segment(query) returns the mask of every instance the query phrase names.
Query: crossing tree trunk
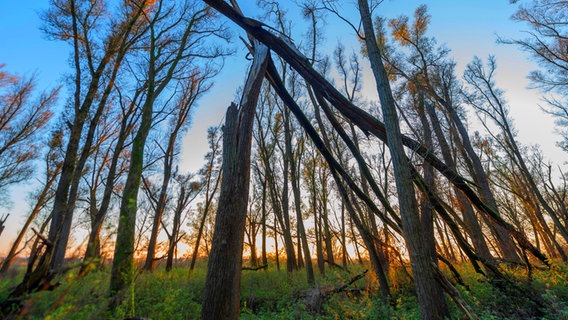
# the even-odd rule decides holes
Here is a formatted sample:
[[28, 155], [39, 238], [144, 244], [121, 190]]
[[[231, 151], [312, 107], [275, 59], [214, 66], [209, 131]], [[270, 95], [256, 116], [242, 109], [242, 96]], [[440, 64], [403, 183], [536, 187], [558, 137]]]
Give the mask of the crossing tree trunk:
[[414, 278], [414, 284], [423, 319], [443, 319], [449, 316], [441, 285], [437, 282], [435, 274], [431, 264], [430, 252], [435, 251], [435, 248], [429, 248], [425, 239], [418, 213], [418, 207], [408, 159], [404, 151], [397, 113], [388, 78], [382, 62], [381, 54], [377, 43], [368, 2], [364, 0], [358, 0], [360, 14], [365, 34], [365, 42], [372, 70], [374, 75], [384, 117], [386, 134], [394, 171], [402, 223], [403, 232], [408, 249]]

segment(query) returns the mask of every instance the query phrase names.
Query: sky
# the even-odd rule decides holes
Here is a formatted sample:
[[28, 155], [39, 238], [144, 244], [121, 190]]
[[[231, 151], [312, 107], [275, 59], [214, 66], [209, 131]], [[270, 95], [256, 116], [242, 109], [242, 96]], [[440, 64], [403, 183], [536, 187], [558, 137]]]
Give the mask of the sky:
[[[439, 44], [445, 44], [458, 64], [458, 74], [462, 71], [466, 64], [476, 55], [484, 59], [491, 53], [497, 57], [497, 85], [505, 91], [505, 95], [510, 107], [510, 113], [518, 130], [519, 140], [524, 145], [540, 144], [546, 158], [557, 164], [563, 164], [568, 158], [554, 143], [560, 139], [554, 132], [554, 120], [540, 110], [540, 93], [527, 89], [526, 75], [537, 66], [522, 52], [513, 46], [496, 44], [497, 35], [506, 38], [521, 38], [526, 26], [510, 19], [518, 4], [512, 5], [506, 0], [436, 0], [432, 1], [398, 0], [385, 0], [374, 13], [391, 19], [402, 14], [411, 16], [417, 6], [426, 3], [432, 16], [429, 35], [436, 37]], [[36, 75], [39, 89], [53, 88], [61, 84], [64, 74], [70, 72], [69, 63], [70, 48], [64, 43], [47, 40], [40, 30], [41, 22], [37, 14], [49, 6], [49, 0], [20, 0], [16, 1], [0, 1], [0, 64], [5, 64], [5, 70], [23, 76]], [[183, 142], [183, 147], [180, 168], [193, 172], [201, 167], [207, 148], [205, 137], [207, 128], [222, 122], [225, 109], [235, 98], [235, 91], [244, 83], [248, 62], [245, 58], [246, 53], [237, 38], [244, 33], [234, 27], [233, 44], [237, 54], [226, 59], [225, 66], [208, 95], [203, 97], [193, 115], [192, 126]], [[34, 179], [22, 185], [12, 188], [11, 198], [14, 205], [8, 208], [0, 208], [0, 216], [8, 212], [12, 213], [7, 222], [7, 227], [0, 239], [0, 257], [8, 251], [7, 247], [22, 224], [28, 211], [25, 201], [26, 192], [30, 190]], [[341, 41], [348, 50], [360, 51], [352, 30], [339, 20], [330, 16], [325, 26], [326, 36], [322, 48], [332, 49]], [[355, 0], [343, 0], [341, 11], [357, 25]], [[257, 16], [255, 0], [241, 0], [240, 4], [245, 15]], [[368, 100], [377, 100], [375, 90], [365, 90]], [[364, 81], [372, 82], [370, 73], [367, 67]], [[292, 36], [301, 38], [304, 31], [297, 29]], [[301, 18], [295, 17], [297, 25], [301, 26]], [[60, 105], [66, 100], [63, 95], [59, 101]], [[283, 5], [293, 1], [282, 0]]]

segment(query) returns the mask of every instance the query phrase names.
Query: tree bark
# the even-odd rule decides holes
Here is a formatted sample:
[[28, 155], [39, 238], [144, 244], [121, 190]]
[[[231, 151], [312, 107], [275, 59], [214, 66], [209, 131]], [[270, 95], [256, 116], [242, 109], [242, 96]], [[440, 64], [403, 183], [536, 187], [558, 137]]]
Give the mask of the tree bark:
[[232, 103], [227, 112], [224, 137], [223, 162], [223, 176], [211, 252], [209, 258], [207, 274], [201, 315], [201, 319], [238, 319], [240, 307], [240, 286], [244, 232], [248, 202], [250, 171], [250, 159], [252, 139], [252, 132], [255, 110], [268, 58], [268, 48], [255, 41], [255, 53], [252, 66], [245, 86], [240, 110]]
[[382, 62], [381, 54], [377, 44], [371, 15], [367, 0], [358, 0], [360, 14], [365, 34], [365, 42], [372, 70], [374, 75], [384, 117], [386, 134], [394, 170], [401, 216], [403, 231], [409, 252], [411, 266], [414, 279], [414, 284], [423, 319], [443, 319], [449, 316], [441, 285], [437, 282], [435, 272], [431, 265], [430, 253], [436, 248], [429, 248], [424, 236], [424, 231], [421, 226], [415, 194], [409, 160], [404, 151], [398, 117], [388, 78]]

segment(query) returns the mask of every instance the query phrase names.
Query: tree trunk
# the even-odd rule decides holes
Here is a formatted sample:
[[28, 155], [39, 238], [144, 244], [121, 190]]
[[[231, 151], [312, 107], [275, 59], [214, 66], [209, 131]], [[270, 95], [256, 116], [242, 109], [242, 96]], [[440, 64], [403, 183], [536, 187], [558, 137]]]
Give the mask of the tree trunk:
[[261, 236], [262, 240], [261, 245], [261, 255], [262, 265], [268, 265], [267, 252], [267, 218], [266, 197], [267, 199], [266, 190], [267, 186], [266, 185], [266, 180], [264, 177], [262, 180], [262, 197], [261, 201], [262, 211], [262, 224], [261, 229], [262, 227]]
[[255, 110], [268, 58], [268, 48], [255, 41], [255, 52], [252, 66], [243, 93], [240, 110], [232, 103], [227, 112], [224, 137], [223, 160], [223, 177], [211, 252], [209, 257], [207, 277], [204, 291], [201, 318], [206, 319], [238, 319], [240, 307], [240, 286], [244, 232], [248, 202], [252, 132]]
[[[473, 172], [472, 172], [475, 181], [479, 187], [482, 198], [485, 202], [494, 212], [499, 213], [497, 204], [481, 162], [474, 150], [465, 127], [462, 122], [454, 107], [445, 103], [443, 105], [447, 110], [461, 137], [461, 141], [465, 151], [473, 166]], [[496, 239], [499, 247], [505, 259], [520, 262], [521, 260], [516, 251], [516, 248], [511, 236], [501, 225], [495, 224], [492, 229], [496, 231]]]
[[103, 198], [96, 214], [92, 219], [91, 223], [92, 225], [91, 232], [87, 243], [87, 247], [81, 268], [79, 274], [83, 275], [89, 270], [89, 266], [97, 259], [100, 258], [100, 233], [109, 208], [114, 189], [117, 172], [121, 154], [124, 149], [124, 144], [128, 136], [131, 131], [130, 126], [134, 109], [132, 104], [129, 110], [124, 112], [119, 133], [118, 139], [114, 148], [111, 162], [106, 179], [105, 188], [103, 192]]
[[342, 202], [341, 207], [341, 234], [342, 256], [342, 265], [345, 270], [347, 268], [348, 260], [347, 244], [346, 235], [346, 231], [345, 210], [345, 206], [344, 202]]
[[[432, 260], [437, 264], [436, 244], [433, 221], [434, 217], [434, 211], [430, 202], [426, 197], [423, 197], [420, 206], [420, 218], [425, 240], [427, 243], [427, 247], [431, 250], [430, 255]], [[422, 94], [418, 94], [418, 103], [417, 107], [418, 115], [422, 125], [423, 144], [428, 148], [433, 148], [432, 132], [424, 110], [425, 106], [424, 97]], [[425, 160], [422, 165], [424, 181], [430, 190], [435, 190], [435, 176], [433, 167], [428, 163]]]
[[[308, 284], [313, 285], [315, 284], [315, 279], [311, 257], [304, 225], [304, 221], [301, 209], [300, 178], [298, 164], [300, 163], [300, 159], [295, 159], [292, 153], [292, 148], [289, 109], [285, 109], [285, 144], [286, 156], [289, 160], [290, 164], [290, 175], [296, 213], [298, 240], [298, 247], [303, 250], [304, 265], [306, 269], [306, 273]], [[300, 249], [298, 249], [298, 260], [302, 257]]]
[[360, 14], [365, 34], [365, 42], [381, 103], [385, 125], [387, 139], [394, 170], [403, 230], [409, 253], [415, 287], [420, 308], [423, 319], [442, 319], [449, 316], [441, 285], [437, 282], [434, 270], [431, 264], [430, 254], [435, 248], [429, 248], [425, 240], [419, 217], [409, 160], [404, 152], [398, 118], [388, 78], [382, 62], [381, 55], [377, 44], [369, 6], [367, 0], [358, 0]]
[[[133, 141], [131, 160], [129, 169], [122, 196], [114, 255], [111, 273], [110, 288], [111, 295], [117, 294], [131, 285], [134, 278], [134, 250], [136, 217], [138, 196], [144, 161], [144, 149], [147, 137], [151, 127], [152, 119], [154, 93], [151, 86], [149, 86], [148, 98], [143, 106], [142, 117], [139, 129]], [[117, 296], [115, 302], [114, 307], [118, 306], [122, 297]]]
[[42, 189], [37, 198], [36, 203], [33, 208], [24, 225], [20, 231], [9, 252], [4, 260], [0, 269], [0, 274], [5, 273], [9, 268], [17, 255], [18, 249], [28, 229], [45, 204], [54, 196], [50, 191], [50, 190], [58, 175], [60, 171], [60, 165], [58, 164], [56, 168], [52, 169], [55, 170], [49, 174], [51, 169], [48, 167], [45, 169], [49, 172], [46, 177], [46, 181]]
[[167, 201], [167, 191], [171, 177], [172, 165], [169, 158], [174, 155], [170, 153], [170, 150], [173, 154], [173, 144], [172, 147], [168, 146], [168, 154], [166, 154], [164, 161], [164, 166], [163, 179], [154, 214], [152, 226], [144, 268], [147, 271], [154, 272], [156, 266], [155, 259], [156, 249], [158, 242], [158, 235], [160, 231], [162, 218], [164, 213]]
[[[385, 124], [351, 103], [336, 90], [327, 80], [311, 67], [309, 60], [298, 51], [290, 42], [276, 36], [272, 33], [262, 28], [258, 28], [260, 22], [237, 13], [234, 9], [224, 2], [219, 0], [203, 0], [236, 23], [280, 56], [312, 86], [318, 90], [339, 112], [352, 121], [362, 130], [377, 137], [383, 142], [387, 142]], [[426, 160], [454, 185], [464, 192], [474, 206], [493, 222], [501, 226], [515, 238], [520, 246], [532, 253], [535, 257], [544, 263], [548, 264], [547, 257], [535, 248], [528, 240], [525, 235], [518, 231], [513, 226], [502, 219], [498, 214], [482, 201], [474, 190], [469, 186], [468, 181], [437, 158], [433, 152], [407, 136], [401, 135], [403, 144], [411, 149]], [[364, 198], [366, 203], [371, 200], [355, 189], [359, 197]]]
[[[221, 178], [222, 170], [221, 170], [215, 181], [215, 185], [211, 191], [209, 184], [212, 178], [209, 176], [207, 180], [208, 185], [206, 190], [205, 203], [203, 210], [203, 215], [201, 219], [198, 231], [196, 240], [192, 254], [190, 265], [190, 276], [194, 269], [199, 249], [199, 247], [205, 224], [214, 196], [217, 191]], [[212, 167], [215, 158], [213, 155], [208, 166]], [[211, 171], [207, 173], [211, 176], [212, 172]]]
[[[166, 271], [172, 270], [174, 257], [176, 251], [178, 240], [179, 242], [180, 236], [181, 218], [182, 214], [187, 207], [191, 201], [190, 198], [191, 194], [191, 190], [187, 190], [189, 186], [182, 185], [178, 196], [176, 208], [174, 212], [174, 217], [172, 225], [172, 230], [169, 236], [169, 244], [167, 252]], [[182, 181], [183, 183], [187, 181]]]
[[[454, 191], [465, 222], [469, 229], [469, 234], [472, 240], [474, 247], [479, 255], [484, 259], [488, 260], [492, 260], [493, 258], [485, 241], [481, 227], [473, 209], [473, 208], [461, 190], [454, 187]], [[445, 138], [433, 105], [426, 103], [425, 107], [431, 121], [433, 129], [439, 144], [442, 154], [444, 160], [449, 167], [455, 170], [456, 166], [448, 143]]]

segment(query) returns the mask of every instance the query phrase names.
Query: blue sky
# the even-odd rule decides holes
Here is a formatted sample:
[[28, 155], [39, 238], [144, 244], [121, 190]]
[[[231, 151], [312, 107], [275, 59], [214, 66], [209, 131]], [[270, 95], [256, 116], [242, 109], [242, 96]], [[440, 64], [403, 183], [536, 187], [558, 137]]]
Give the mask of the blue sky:
[[29, 76], [35, 73], [41, 82], [40, 87], [47, 88], [57, 86], [61, 81], [63, 73], [69, 70], [68, 65], [69, 49], [66, 44], [47, 40], [39, 29], [41, 24], [38, 14], [49, 5], [47, 0], [23, 0], [19, 1], [0, 1], [0, 35], [2, 42], [0, 49], [0, 64], [6, 64], [5, 69], [12, 73], [16, 73], [23, 76]]
[[[497, 84], [506, 91], [506, 97], [511, 107], [511, 115], [515, 120], [521, 142], [525, 144], [541, 144], [546, 157], [561, 165], [567, 156], [555, 146], [556, 136], [553, 132], [553, 121], [539, 109], [539, 93], [527, 90], [526, 74], [536, 66], [529, 62], [525, 54], [514, 47], [495, 44], [496, 35], [507, 37], [521, 37], [526, 26], [509, 20], [517, 5], [512, 5], [506, 0], [435, 0], [427, 2], [432, 19], [429, 35], [437, 38], [438, 42], [450, 48], [460, 71], [476, 55], [485, 58], [490, 54], [495, 54], [498, 63]], [[0, 1], [0, 64], [5, 64], [7, 71], [25, 76], [35, 73], [39, 80], [39, 88], [53, 88], [62, 82], [64, 74], [68, 72], [69, 48], [66, 44], [47, 40], [38, 29], [41, 23], [37, 14], [48, 6], [48, 0], [28, 0]], [[202, 99], [193, 117], [193, 126], [185, 140], [181, 166], [189, 170], [195, 170], [200, 167], [206, 150], [205, 135], [207, 127], [219, 124], [223, 117], [225, 108], [234, 98], [234, 93], [243, 82], [248, 62], [238, 40], [236, 40], [237, 54], [227, 59], [225, 68], [217, 79], [212, 91]], [[352, 31], [338, 20], [331, 17], [324, 28], [327, 33], [325, 47], [332, 48], [341, 41], [350, 50], [359, 50]], [[12, 211], [14, 215], [9, 218], [8, 227], [0, 243], [11, 242], [28, 209], [21, 205], [23, 187], [17, 187], [13, 201], [21, 204], [10, 209], [0, 208], [0, 213]], [[411, 15], [416, 7], [427, 1], [403, 0], [385, 0], [375, 12], [390, 19], [402, 14]], [[356, 23], [355, 0], [344, 0], [342, 11]], [[255, 0], [240, 0], [241, 6], [245, 14], [255, 16]], [[300, 37], [304, 31], [295, 29], [295, 36]], [[239, 30], [235, 29], [235, 36], [244, 34]], [[0, 256], [6, 251], [0, 245]], [[369, 92], [369, 99], [373, 99], [374, 92]], [[61, 104], [66, 97], [60, 97]], [[292, 3], [285, 0], [281, 3]]]

